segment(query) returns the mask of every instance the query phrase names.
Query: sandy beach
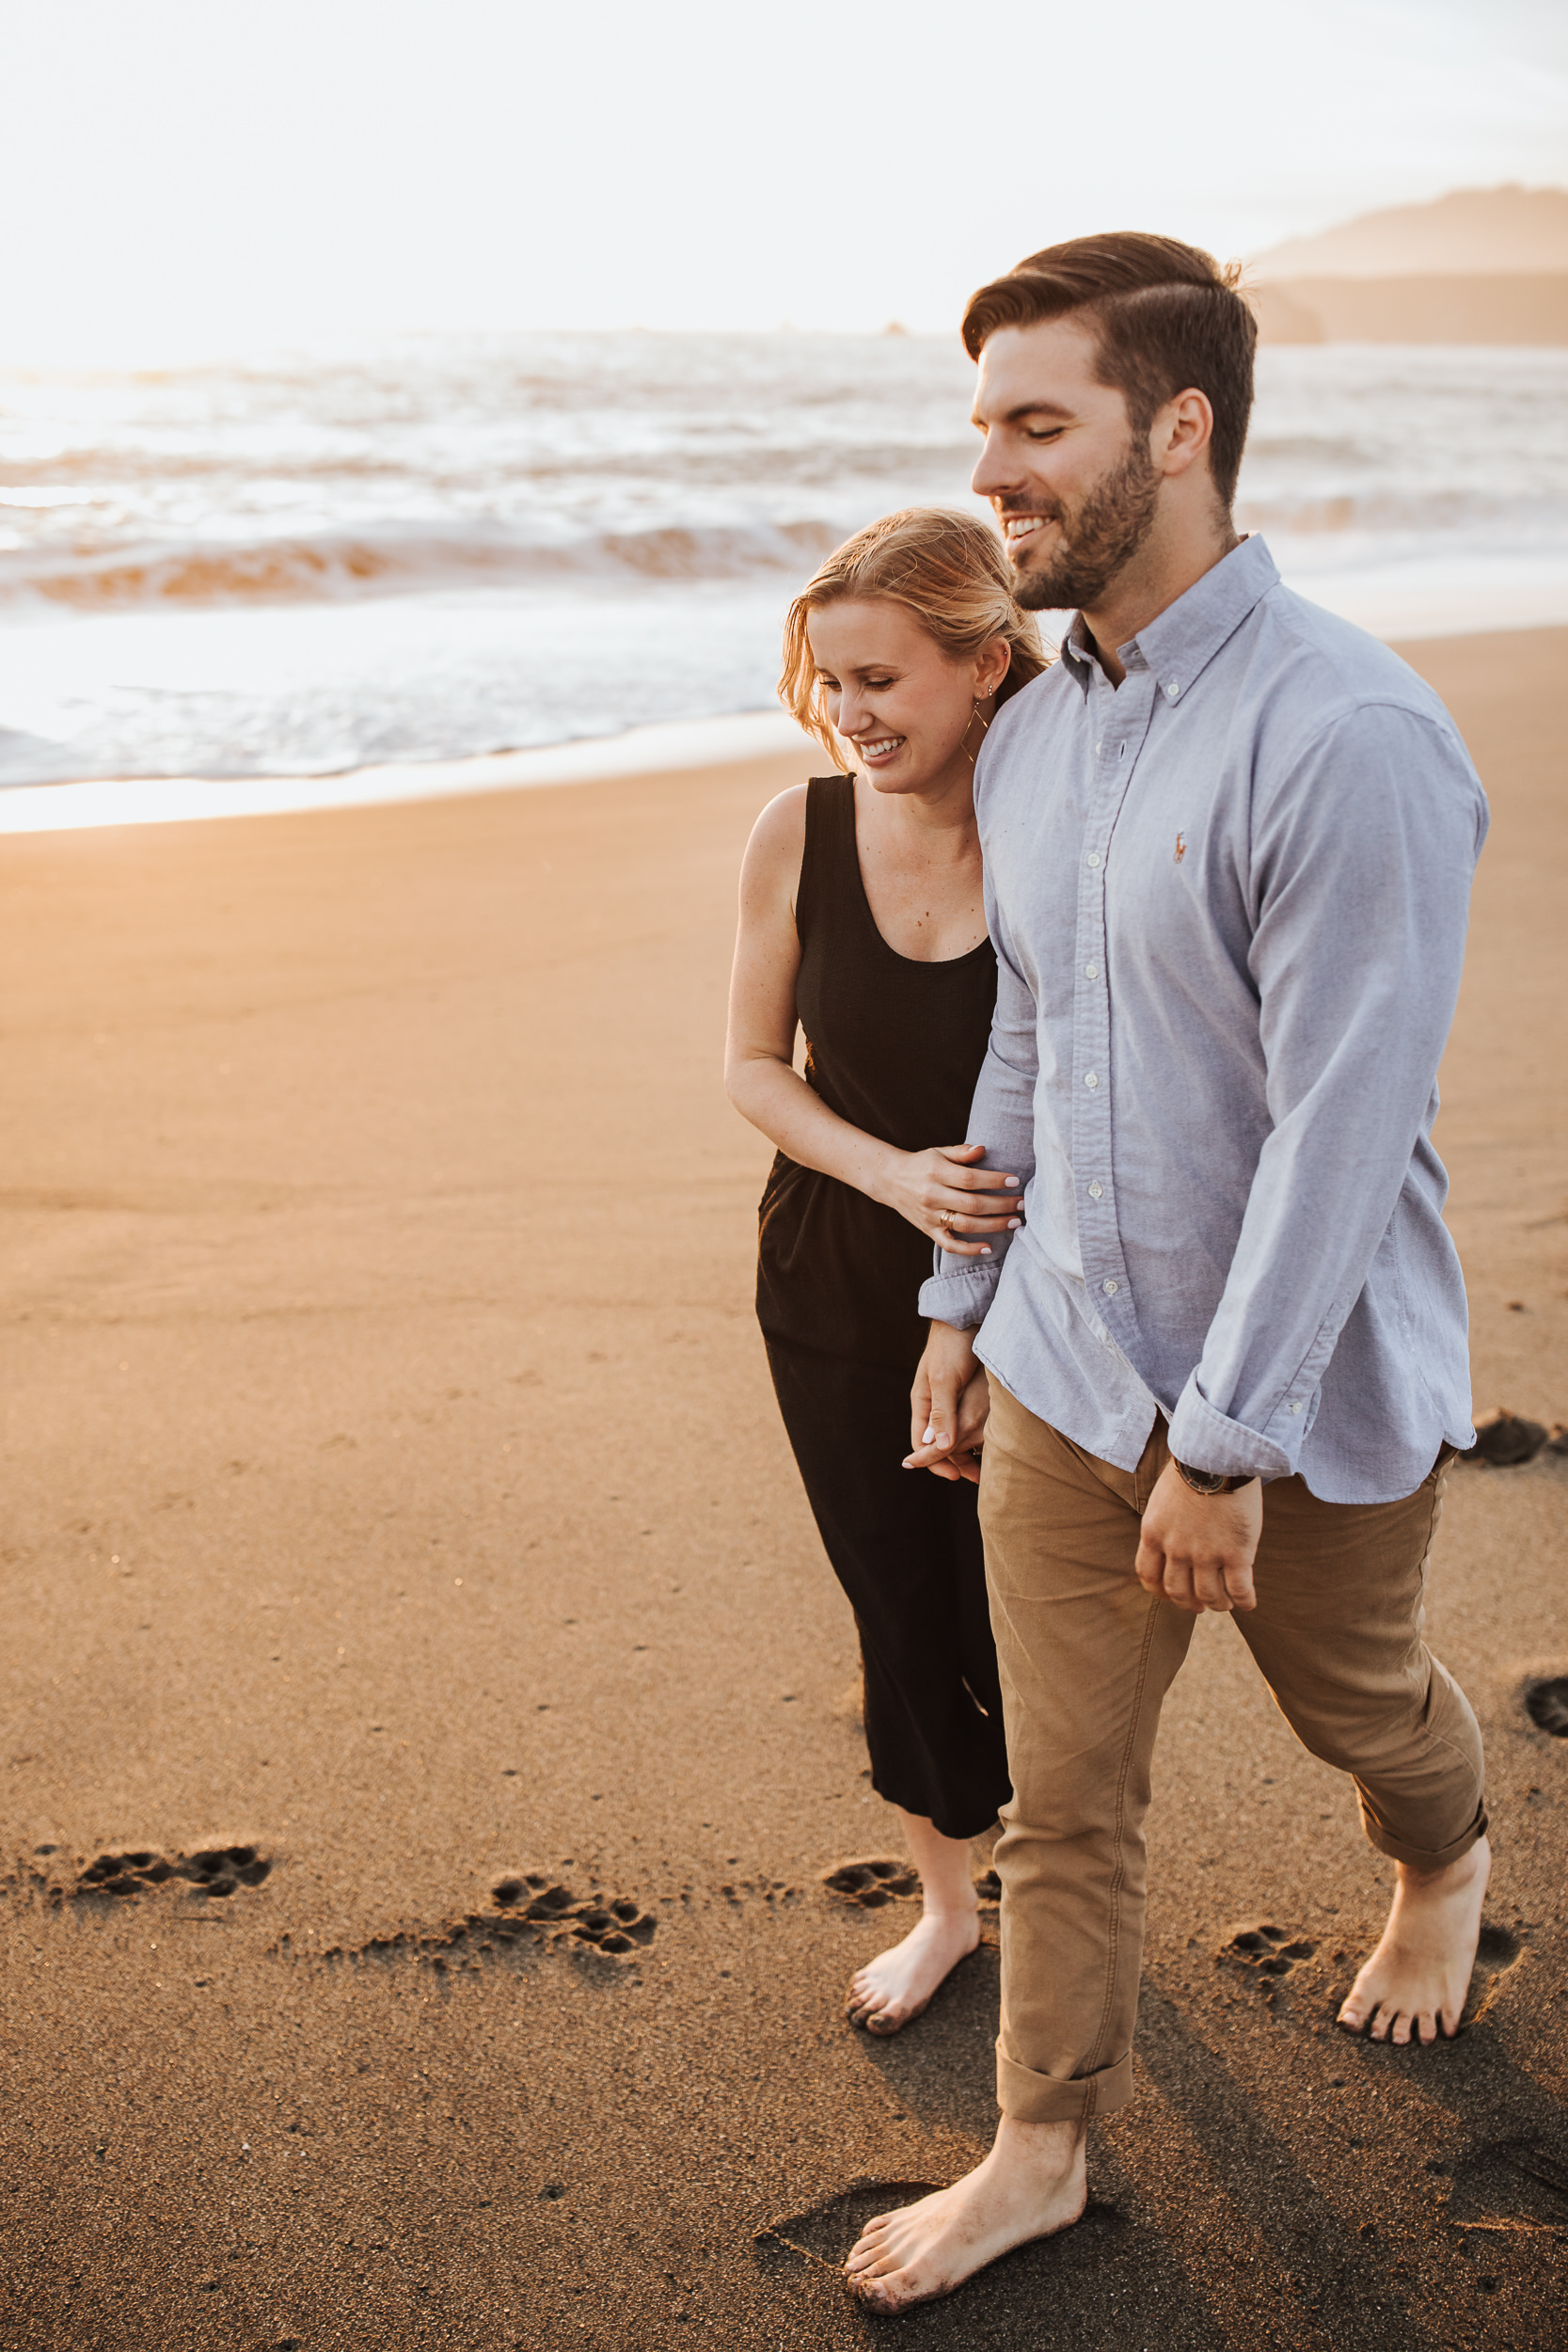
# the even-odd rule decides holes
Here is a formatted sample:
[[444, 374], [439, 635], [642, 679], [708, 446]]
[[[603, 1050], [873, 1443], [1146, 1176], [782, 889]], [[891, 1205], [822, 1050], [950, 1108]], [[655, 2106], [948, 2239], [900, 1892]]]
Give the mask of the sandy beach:
[[[1436, 1554], [1429, 1628], [1487, 1733], [1497, 1858], [1471, 2026], [1454, 2047], [1396, 2054], [1338, 2036], [1331, 2018], [1386, 1907], [1390, 1867], [1360, 1841], [1349, 1790], [1296, 1747], [1227, 1625], [1206, 1620], [1168, 1709], [1159, 1762], [1138, 2098], [1092, 2140], [1090, 2215], [1062, 2241], [1022, 2250], [952, 2301], [890, 2325], [850, 2305], [834, 2270], [885, 2184], [948, 2180], [990, 2136], [997, 1957], [984, 1947], [900, 2038], [872, 2042], [839, 2019], [848, 1973], [910, 1916], [826, 1883], [844, 1862], [898, 1853], [863, 1768], [854, 1639], [787, 1454], [751, 1311], [755, 1203], [769, 1152], [727, 1106], [719, 1071], [736, 864], [755, 811], [804, 768], [791, 755], [637, 778], [408, 803], [13, 838], [4, 846], [7, 1340], [0, 2344], [8, 2352], [740, 2347], [1082, 2347], [1082, 2352], [1399, 2352], [1560, 2344], [1568, 2196], [1568, 1954], [1561, 1874], [1568, 1751], [1524, 1714], [1524, 1679], [1568, 1672], [1568, 1459], [1455, 1470]], [[1568, 808], [1560, 782], [1568, 631], [1537, 629], [1403, 648], [1454, 708], [1494, 802], [1439, 1133], [1472, 1298], [1477, 1404], [1568, 1420], [1568, 1239], [1560, 1010], [1568, 996]], [[1266, 1921], [1289, 1956], [1265, 1970], [1231, 1937]]]

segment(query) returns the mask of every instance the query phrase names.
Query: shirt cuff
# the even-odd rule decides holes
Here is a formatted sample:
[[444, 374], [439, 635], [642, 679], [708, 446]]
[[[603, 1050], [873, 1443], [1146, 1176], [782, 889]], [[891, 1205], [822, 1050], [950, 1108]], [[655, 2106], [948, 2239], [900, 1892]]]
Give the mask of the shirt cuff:
[[932, 1275], [921, 1287], [918, 1303], [921, 1315], [931, 1321], [940, 1321], [959, 1329], [972, 1329], [981, 1325], [993, 1301], [1000, 1267], [989, 1266], [983, 1270], [970, 1269]]
[[1266, 1480], [1293, 1475], [1297, 1467], [1293, 1454], [1300, 1452], [1300, 1436], [1296, 1436], [1292, 1454], [1287, 1454], [1277, 1443], [1248, 1426], [1223, 1415], [1201, 1395], [1196, 1371], [1182, 1391], [1169, 1422], [1168, 1442], [1172, 1456], [1194, 1469], [1227, 1476], [1259, 1476]]

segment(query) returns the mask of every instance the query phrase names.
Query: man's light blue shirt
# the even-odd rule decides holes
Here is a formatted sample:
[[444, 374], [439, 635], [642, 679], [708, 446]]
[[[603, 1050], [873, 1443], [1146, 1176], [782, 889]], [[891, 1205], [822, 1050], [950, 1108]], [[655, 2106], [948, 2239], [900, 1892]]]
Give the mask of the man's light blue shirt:
[[1027, 1407], [1094, 1455], [1132, 1470], [1161, 1410], [1178, 1458], [1224, 1474], [1302, 1475], [1320, 1499], [1362, 1504], [1406, 1496], [1426, 1477], [1443, 1442], [1471, 1442], [1466, 1311], [1460, 1264], [1442, 1218], [1448, 1179], [1431, 1142], [1437, 1067], [1457, 1001], [1473, 869], [1487, 830], [1486, 798], [1451, 719], [1433, 692], [1385, 645], [1285, 589], [1262, 540], [1242, 543], [1122, 648], [1125, 682], [1113, 690], [1078, 619], [1055, 665], [1000, 709], [978, 760], [974, 790], [999, 997], [968, 1131], [993, 1167], [1023, 1178], [1026, 1223], [986, 1262], [943, 1257], [920, 1295], [923, 1313], [977, 1332], [979, 1357]]

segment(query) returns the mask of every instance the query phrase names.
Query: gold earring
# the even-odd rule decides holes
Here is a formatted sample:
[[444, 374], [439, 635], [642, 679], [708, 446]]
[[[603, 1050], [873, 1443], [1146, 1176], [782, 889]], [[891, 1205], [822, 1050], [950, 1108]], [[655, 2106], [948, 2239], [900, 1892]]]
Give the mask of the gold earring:
[[983, 714], [980, 699], [975, 698], [971, 719], [967, 725], [961, 746], [970, 759], [973, 767], [975, 763], [976, 754], [968, 750], [968, 734], [973, 724], [974, 716], [980, 716], [982, 726], [982, 742], [985, 732], [989, 731], [990, 721]]

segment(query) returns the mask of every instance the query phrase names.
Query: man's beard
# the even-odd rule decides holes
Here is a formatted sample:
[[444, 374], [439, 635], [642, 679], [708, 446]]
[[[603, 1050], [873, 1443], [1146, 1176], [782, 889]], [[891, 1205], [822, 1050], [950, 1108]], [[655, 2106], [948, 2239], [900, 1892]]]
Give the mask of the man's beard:
[[1023, 510], [1041, 513], [1061, 527], [1061, 541], [1050, 566], [1015, 567], [1015, 596], [1026, 611], [1094, 609], [1115, 579], [1146, 542], [1153, 524], [1162, 477], [1141, 438], [1133, 437], [1120, 462], [1100, 479], [1072, 517], [1060, 503]]

